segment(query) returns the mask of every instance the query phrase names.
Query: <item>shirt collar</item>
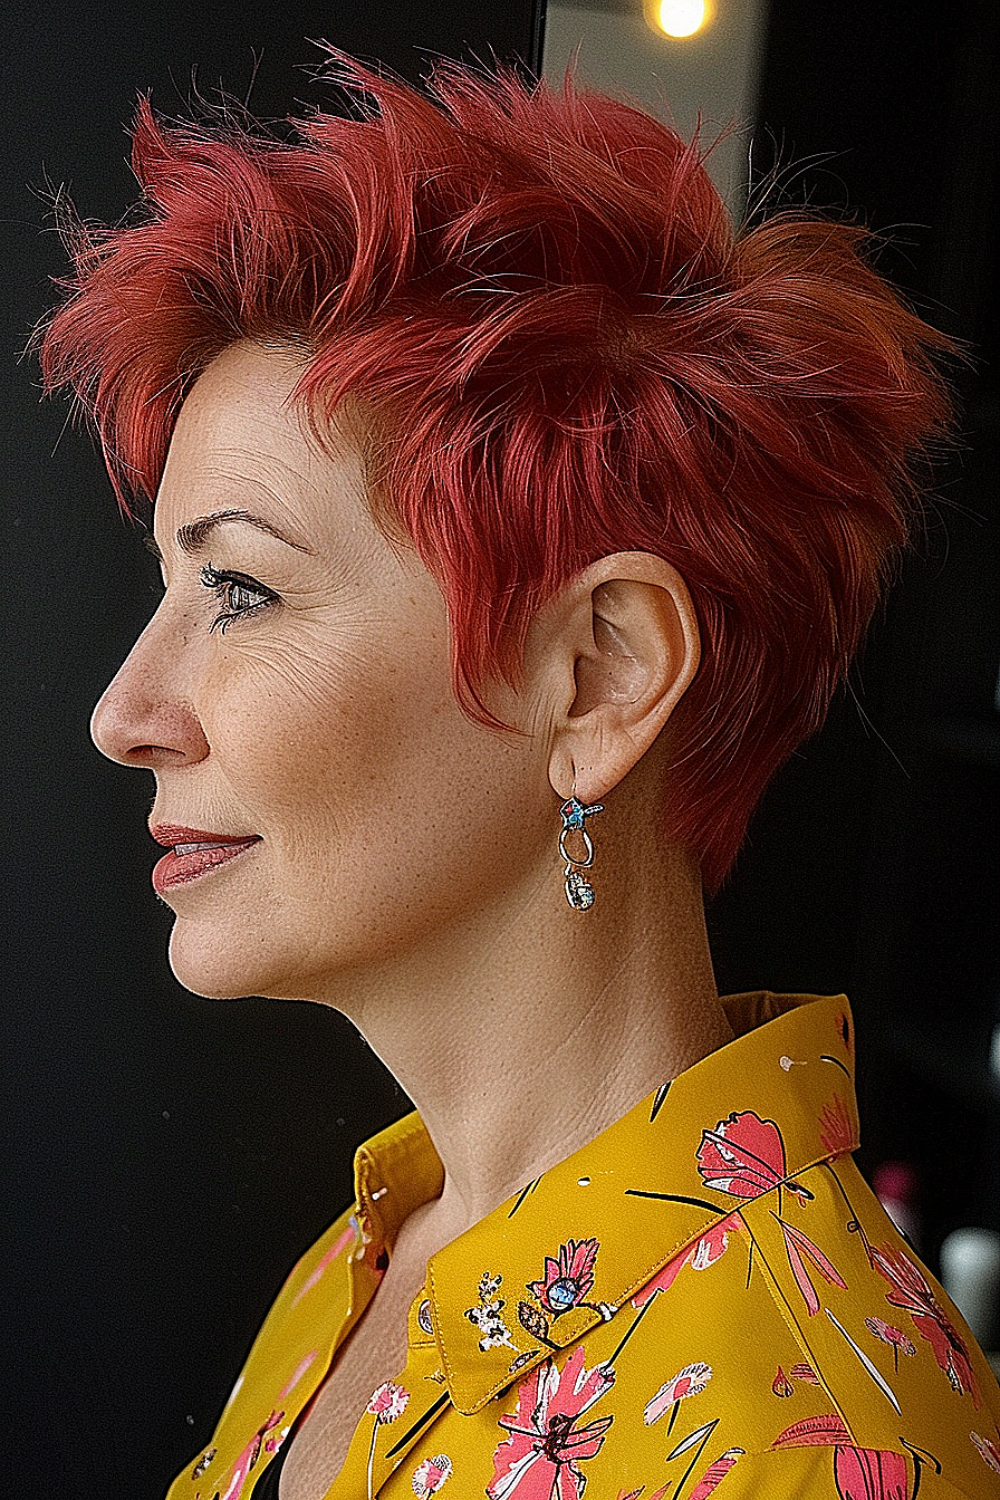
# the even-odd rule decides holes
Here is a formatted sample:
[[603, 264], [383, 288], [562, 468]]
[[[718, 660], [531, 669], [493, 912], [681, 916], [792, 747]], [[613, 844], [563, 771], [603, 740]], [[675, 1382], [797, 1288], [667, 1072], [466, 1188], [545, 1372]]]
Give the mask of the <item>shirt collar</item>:
[[392, 1247], [402, 1224], [411, 1213], [440, 1195], [444, 1186], [444, 1167], [418, 1114], [411, 1113], [373, 1137], [356, 1152], [354, 1160], [355, 1198], [362, 1242], [376, 1257], [383, 1247]]
[[[760, 991], [724, 1001], [736, 1038], [657, 1090], [594, 1140], [523, 1189], [430, 1259], [416, 1336], [435, 1340], [453, 1404], [471, 1415], [556, 1349], [573, 1344], [601, 1320], [609, 1318], [666, 1265], [748, 1198], [782, 1190], [809, 1166], [858, 1147], [850, 1010], [844, 997], [779, 996]], [[443, 1168], [419, 1116], [411, 1115], [368, 1143], [356, 1156], [358, 1202], [363, 1227], [376, 1245], [391, 1245], [405, 1216], [443, 1190]]]

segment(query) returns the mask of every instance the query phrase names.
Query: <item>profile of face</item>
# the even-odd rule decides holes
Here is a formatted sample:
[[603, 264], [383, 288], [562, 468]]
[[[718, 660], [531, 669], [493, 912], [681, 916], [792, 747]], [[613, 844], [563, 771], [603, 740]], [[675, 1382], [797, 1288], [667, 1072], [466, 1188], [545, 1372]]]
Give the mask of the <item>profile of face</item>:
[[[169, 851], [157, 866], [153, 882], [176, 916], [169, 953], [176, 976], [194, 992], [218, 998], [249, 994], [337, 1001], [359, 970], [389, 969], [417, 947], [446, 952], [467, 926], [509, 917], [550, 866], [554, 803], [543, 736], [492, 731], [474, 724], [460, 711], [451, 686], [446, 608], [436, 583], [412, 550], [390, 544], [369, 516], [362, 455], [345, 429], [320, 446], [290, 398], [304, 367], [295, 352], [243, 343], [224, 351], [198, 379], [179, 414], [155, 507], [155, 536], [166, 582], [163, 601], [95, 710], [92, 733], [99, 748], [116, 762], [154, 772], [157, 791], [149, 826]], [[500, 707], [508, 723], [532, 721], [532, 710], [511, 695]]]

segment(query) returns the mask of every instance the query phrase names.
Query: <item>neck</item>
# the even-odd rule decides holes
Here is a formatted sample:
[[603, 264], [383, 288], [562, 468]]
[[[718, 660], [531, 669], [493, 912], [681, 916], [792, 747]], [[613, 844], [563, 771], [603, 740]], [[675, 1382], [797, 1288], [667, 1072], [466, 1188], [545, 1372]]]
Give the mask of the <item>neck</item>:
[[555, 867], [535, 876], [512, 903], [508, 889], [496, 909], [481, 909], [456, 932], [436, 933], [434, 941], [351, 989], [351, 1004], [329, 997], [351, 1017], [415, 1103], [445, 1167], [445, 1187], [440, 1201], [424, 1212], [430, 1251], [464, 1231], [514, 1192], [605, 1130], [648, 1093], [732, 1038], [717, 994], [708, 947], [697, 867], [679, 850], [658, 851], [654, 868], [615, 857], [610, 846], [604, 854], [597, 903], [587, 914], [570, 911]]

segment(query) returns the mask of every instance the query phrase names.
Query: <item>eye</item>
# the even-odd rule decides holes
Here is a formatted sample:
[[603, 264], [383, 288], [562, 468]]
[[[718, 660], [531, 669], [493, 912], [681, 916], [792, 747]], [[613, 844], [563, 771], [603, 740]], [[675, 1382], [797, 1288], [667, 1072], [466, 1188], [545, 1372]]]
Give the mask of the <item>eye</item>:
[[224, 634], [230, 624], [239, 619], [245, 619], [276, 602], [277, 596], [250, 576], [231, 570], [219, 570], [209, 563], [201, 569], [200, 578], [202, 585], [213, 593], [221, 605], [221, 609], [212, 622], [210, 628]]

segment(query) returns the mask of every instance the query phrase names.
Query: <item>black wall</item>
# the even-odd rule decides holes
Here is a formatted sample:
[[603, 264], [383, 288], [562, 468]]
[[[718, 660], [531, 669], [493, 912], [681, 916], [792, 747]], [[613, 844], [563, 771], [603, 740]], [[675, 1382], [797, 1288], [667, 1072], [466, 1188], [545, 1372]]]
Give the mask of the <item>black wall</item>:
[[856, 0], [820, 6], [772, 0], [753, 157], [759, 183], [773, 175], [783, 198], [859, 218], [879, 234], [878, 262], [927, 319], [963, 342], [969, 362], [954, 369], [961, 406], [961, 437], [956, 453], [938, 470], [936, 499], [848, 689], [838, 697], [824, 732], [798, 752], [764, 801], [736, 876], [711, 913], [720, 983], [849, 990], [858, 1023], [864, 1166], [871, 1173], [886, 1159], [902, 1159], [914, 1168], [923, 1223], [922, 1250], [933, 1266], [945, 1233], [970, 1222], [1000, 1227], [1000, 1083], [987, 1064], [991, 1028], [1000, 1021], [997, 833], [1000, 828], [1000, 737], [996, 699], [1000, 646], [1000, 498], [997, 364], [997, 8], [988, 0], [958, 0], [929, 24], [925, 8], [894, 0], [875, 6]]
[[[44, 216], [47, 191], [65, 180], [84, 213], [113, 219], [133, 196], [123, 127], [142, 88], [162, 112], [182, 112], [193, 82], [209, 97], [221, 79], [265, 118], [322, 95], [296, 64], [316, 56], [301, 38], [322, 36], [416, 77], [427, 54], [530, 54], [533, 5], [392, 4], [248, 6], [49, 0], [6, 28], [3, 238], [4, 601], [11, 812], [4, 872], [12, 936], [3, 1043], [10, 1126], [4, 1175], [10, 1298], [5, 1492], [24, 1498], [153, 1500], [206, 1437], [264, 1309], [294, 1258], [346, 1201], [354, 1144], [408, 1106], [349, 1027], [312, 1007], [259, 1002], [205, 1003], [181, 992], [163, 960], [168, 917], [149, 894], [144, 779], [103, 762], [87, 741], [88, 712], [156, 601], [154, 573], [133, 529], [121, 524], [89, 441], [64, 431], [64, 409], [37, 406], [36, 370], [16, 357], [65, 260]], [[865, 1040], [869, 1164], [888, 1154], [912, 1154], [925, 1178], [930, 1247], [951, 1224], [993, 1213], [986, 1146], [996, 1162], [996, 1094], [980, 1062], [997, 979], [986, 914], [995, 889], [996, 726], [991, 706], [1000, 642], [996, 580], [995, 206], [988, 187], [991, 5], [955, 0], [933, 34], [917, 30], [912, 5], [775, 1], [765, 61], [756, 164], [813, 158], [785, 191], [858, 212], [899, 240], [884, 262], [934, 320], [977, 345], [979, 365], [962, 379], [970, 434], [964, 456], [943, 474], [944, 498], [853, 683], [865, 713], [844, 693], [825, 733], [797, 756], [768, 797], [739, 870], [711, 914], [721, 985], [852, 990]]]

